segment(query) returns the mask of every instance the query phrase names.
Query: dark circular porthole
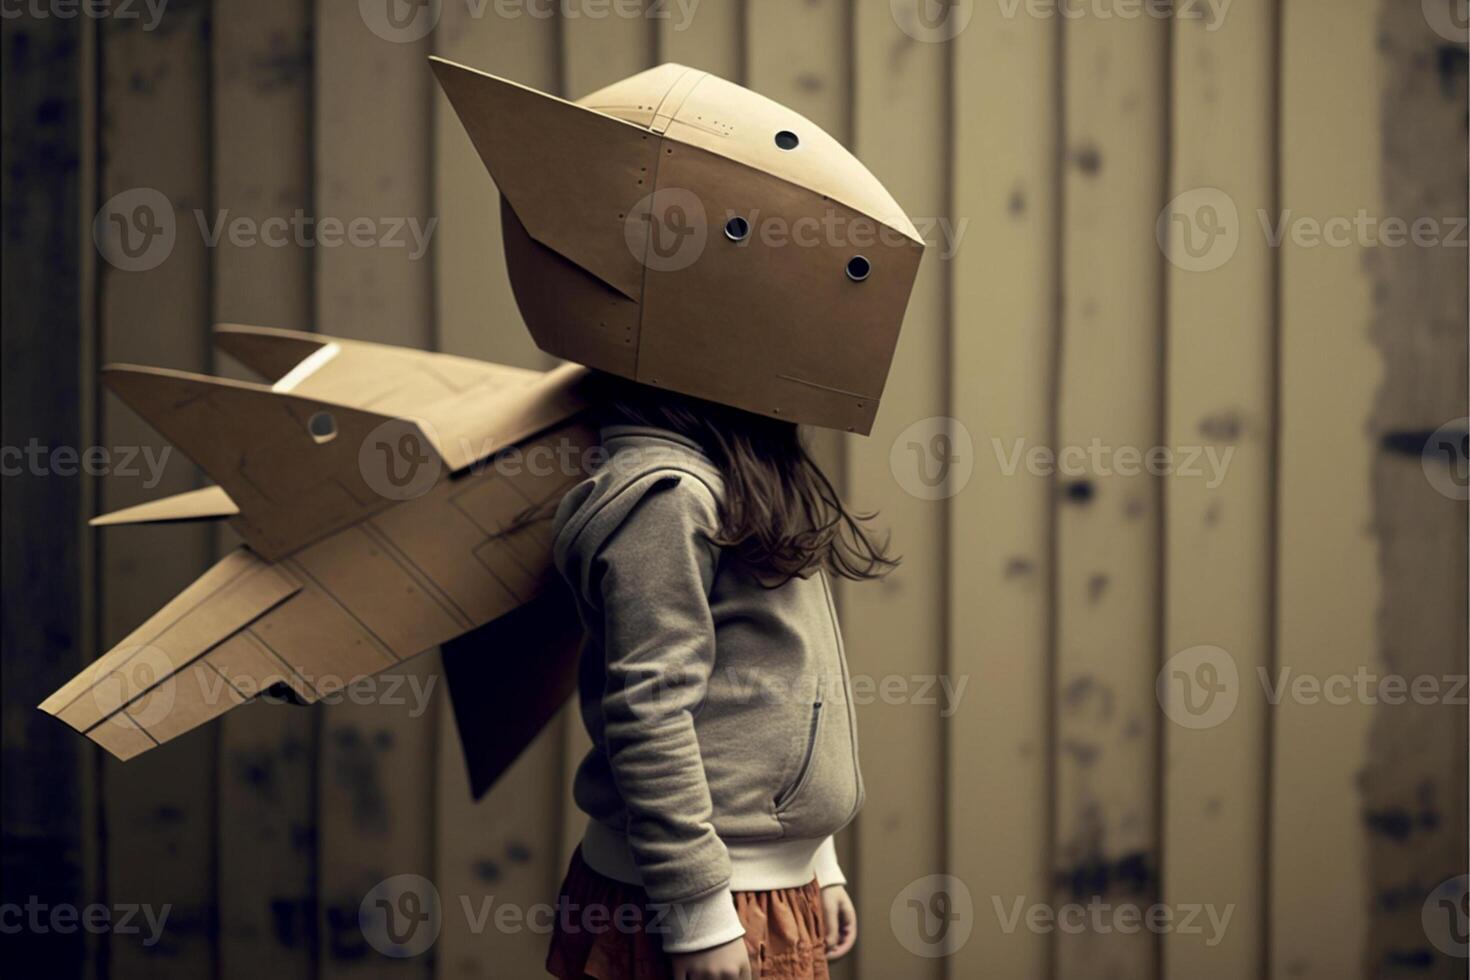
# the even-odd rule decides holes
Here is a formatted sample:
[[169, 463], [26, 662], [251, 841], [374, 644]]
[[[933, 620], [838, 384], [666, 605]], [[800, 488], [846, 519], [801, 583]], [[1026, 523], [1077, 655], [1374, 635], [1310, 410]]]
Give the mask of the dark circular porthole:
[[849, 279], [855, 282], [860, 282], [869, 277], [871, 270], [871, 264], [868, 259], [861, 255], [855, 255], [848, 262], [846, 266], [846, 274]]
[[724, 233], [729, 240], [736, 242], [744, 241], [750, 233], [749, 222], [743, 217], [737, 215], [729, 218], [724, 227]]
[[788, 151], [793, 150], [799, 145], [800, 141], [797, 135], [793, 132], [787, 130], [783, 130], [775, 133], [775, 143], [780, 149]]
[[308, 418], [307, 428], [313, 440], [319, 444], [331, 441], [337, 434], [337, 426], [334, 416], [328, 411], [318, 411]]

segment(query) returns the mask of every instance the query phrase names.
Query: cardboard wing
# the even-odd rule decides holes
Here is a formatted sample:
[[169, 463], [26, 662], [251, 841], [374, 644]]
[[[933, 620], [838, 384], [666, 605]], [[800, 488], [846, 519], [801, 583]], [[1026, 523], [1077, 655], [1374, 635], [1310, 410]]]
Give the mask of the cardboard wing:
[[216, 485], [97, 518], [93, 524], [212, 519], [229, 520], [246, 542], [40, 705], [123, 760], [167, 741], [266, 691], [284, 691], [309, 704], [425, 651], [470, 635], [454, 648], [455, 673], [474, 678], [476, 690], [454, 692], [457, 718], [496, 719], [493, 732], [475, 728], [475, 784], [480, 793], [519, 752], [569, 693], [579, 639], [551, 565], [550, 521], [562, 494], [580, 479], [597, 435], [584, 417], [590, 395], [586, 370], [570, 366], [540, 373], [436, 354], [285, 331], [227, 325], [217, 330], [219, 344], [273, 382], [259, 385], [156, 369], [109, 368], [106, 383], [201, 467]]

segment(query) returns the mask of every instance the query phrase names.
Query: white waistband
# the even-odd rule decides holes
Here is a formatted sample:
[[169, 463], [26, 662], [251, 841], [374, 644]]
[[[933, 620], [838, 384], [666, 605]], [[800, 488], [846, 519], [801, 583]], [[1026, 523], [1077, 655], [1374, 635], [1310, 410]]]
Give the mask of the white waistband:
[[[725, 842], [732, 868], [730, 891], [757, 891], [803, 887], [816, 877], [815, 858], [825, 839], [789, 839], [755, 843], [743, 842]], [[589, 820], [581, 845], [583, 860], [597, 873], [626, 884], [641, 886], [642, 882], [626, 835], [596, 820]]]

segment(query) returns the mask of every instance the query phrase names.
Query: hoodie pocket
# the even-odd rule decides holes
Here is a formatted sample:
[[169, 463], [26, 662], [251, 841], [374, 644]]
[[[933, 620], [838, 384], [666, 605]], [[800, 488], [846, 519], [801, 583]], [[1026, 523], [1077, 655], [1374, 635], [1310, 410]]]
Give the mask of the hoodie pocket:
[[779, 793], [775, 801], [775, 807], [778, 812], [786, 807], [801, 791], [807, 783], [811, 774], [819, 735], [823, 704], [819, 701], [812, 704], [805, 748], [798, 771], [790, 784]]

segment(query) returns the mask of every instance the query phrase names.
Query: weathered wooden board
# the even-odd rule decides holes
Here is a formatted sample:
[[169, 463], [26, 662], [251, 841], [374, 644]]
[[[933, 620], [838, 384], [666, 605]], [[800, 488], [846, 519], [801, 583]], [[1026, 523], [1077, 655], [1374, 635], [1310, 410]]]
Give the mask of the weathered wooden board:
[[[1378, 535], [1378, 566], [1383, 579], [1376, 634], [1381, 671], [1409, 678], [1434, 678], [1431, 697], [1374, 706], [1362, 784], [1362, 808], [1369, 835], [1367, 858], [1370, 905], [1364, 970], [1368, 975], [1415, 971], [1415, 975], [1443, 980], [1464, 975], [1466, 963], [1442, 945], [1450, 924], [1443, 906], [1430, 911], [1441, 946], [1426, 932], [1425, 901], [1432, 888], [1467, 871], [1466, 799], [1467, 751], [1465, 692], [1452, 689], [1466, 669], [1467, 456], [1465, 447], [1467, 306], [1465, 234], [1452, 231], [1467, 216], [1465, 130], [1467, 99], [1465, 47], [1431, 30], [1432, 6], [1378, 4], [1381, 191], [1384, 216], [1412, 221], [1427, 217], [1444, 237], [1432, 245], [1378, 248], [1370, 261], [1375, 303], [1371, 336], [1385, 367], [1369, 424], [1378, 449], [1372, 463], [1372, 524]], [[1453, 4], [1439, 3], [1446, 24]]]
[[580, 98], [604, 86], [652, 66], [658, 50], [658, 19], [647, 15], [651, 6], [646, 0], [642, 3], [626, 2], [619, 4], [567, 4], [558, 6], [558, 20], [561, 60], [561, 96], [571, 99]]
[[[430, 252], [421, 251], [425, 237], [432, 241], [430, 153], [431, 77], [426, 61], [430, 49], [423, 8], [405, 23], [365, 19], [369, 6], [322, 2], [314, 8], [314, 205], [317, 219], [366, 222], [370, 245], [316, 246], [316, 325], [323, 333], [428, 348], [432, 344], [433, 281]], [[390, 959], [372, 941], [396, 940], [404, 951], [417, 950], [433, 926], [431, 895], [420, 881], [401, 879], [407, 891], [386, 895], [383, 928], [362, 929], [358, 911], [372, 888], [401, 874], [432, 880], [437, 729], [433, 702], [421, 700], [438, 680], [436, 652], [378, 676], [357, 695], [325, 709], [319, 767], [320, 977], [427, 977], [433, 973], [433, 952]], [[394, 245], [382, 240], [401, 221]]]
[[[440, 222], [436, 233], [435, 274], [436, 331], [438, 350], [527, 367], [545, 368], [554, 361], [535, 346], [518, 313], [506, 273], [501, 234], [499, 194], [446, 97], [436, 84], [432, 90], [434, 195]], [[445, 4], [433, 38], [434, 54], [547, 91], [558, 90], [557, 26], [553, 18], [531, 14], [536, 5], [527, 5], [515, 16], [497, 16], [495, 4], [487, 4], [478, 16], [474, 4]]]
[[[96, 69], [93, 25], [87, 21], [6, 17], [0, 25], [0, 98], [4, 128], [0, 140], [0, 191], [6, 209], [0, 260], [5, 288], [0, 295], [0, 339], [4, 363], [35, 368], [8, 372], [0, 393], [0, 445], [76, 452], [96, 441], [91, 400], [81, 392], [92, 368], [91, 289], [96, 254], [85, 237], [93, 202], [93, 91], [76, 84]], [[41, 699], [94, 657], [92, 606], [94, 591], [91, 536], [82, 523], [92, 507], [92, 479], [65, 462], [53, 472], [44, 455], [37, 464], [21, 464], [7, 452], [0, 561], [3, 572], [0, 607], [0, 697], [6, 722], [0, 733], [5, 778], [0, 785], [0, 819], [4, 828], [4, 875], [0, 882], [0, 904], [16, 909], [35, 899], [49, 907], [86, 906], [96, 889], [95, 755], [70, 731], [34, 709]], [[6, 927], [7, 963], [14, 972], [44, 971], [57, 980], [80, 978], [95, 969], [96, 939]]]
[[650, 7], [656, 33], [656, 63], [675, 62], [707, 71], [731, 81], [741, 82], [747, 61], [745, 46], [750, 41], [744, 30], [743, 20], [752, 5], [746, 0], [699, 0], [697, 4], [658, 3]]
[[[1163, 715], [1161, 899], [1172, 908], [1206, 905], [1217, 917], [1200, 916], [1201, 929], [1169, 931], [1162, 936], [1160, 975], [1249, 980], [1261, 976], [1266, 925], [1264, 839], [1268, 706], [1257, 673], [1270, 665], [1272, 446], [1274, 391], [1275, 255], [1259, 232], [1255, 214], [1273, 207], [1275, 4], [1236, 8], [1224, 19], [1180, 18], [1172, 22], [1171, 99], [1172, 169], [1159, 239], [1167, 251], [1166, 424], [1164, 444], [1178, 450], [1181, 466], [1165, 480], [1162, 674], [1158, 683]], [[1211, 694], [1212, 675], [1226, 688]]]
[[[946, 500], [924, 498], [954, 474], [948, 457], [932, 453], [948, 412], [947, 261], [931, 246], [921, 266], [883, 399], [883, 410], [870, 437], [849, 443], [847, 484], [851, 501], [859, 510], [877, 509], [904, 564], [881, 584], [864, 584], [848, 590], [844, 624], [856, 694], [867, 801], [856, 832], [855, 899], [865, 932], [856, 952], [858, 973], [865, 977], [939, 977], [944, 966], [921, 941], [947, 924], [928, 921], [933, 900], [942, 901], [922, 878], [944, 872], [945, 723], [938, 705], [916, 696], [915, 684], [937, 679], [946, 673]], [[861, 4], [853, 7], [853, 148], [936, 246], [942, 239], [931, 227], [946, 214], [947, 48], [923, 39], [918, 5]], [[903, 929], [885, 929], [894, 903], [900, 904]]]
[[[1167, 22], [1155, 16], [1124, 18], [1087, 14], [1064, 22], [1062, 314], [1057, 427], [1058, 478], [1056, 542], [1055, 793], [1054, 907], [1058, 916], [1073, 915], [1074, 906], [1147, 907], [1157, 895], [1158, 712], [1153, 689], [1158, 666], [1159, 480], [1142, 469], [1137, 460], [1161, 442], [1160, 387], [1162, 256], [1154, 241], [1155, 221], [1164, 197]], [[1091, 927], [1054, 932], [1058, 978], [1150, 977], [1155, 969], [1156, 935]]]
[[[210, 226], [220, 230], [213, 250], [213, 320], [307, 330], [313, 324], [313, 252], [295, 239], [293, 219], [311, 213], [311, 7], [292, 0], [216, 0], [213, 27], [212, 148], [214, 191]], [[320, 712], [262, 701], [231, 713], [219, 724], [218, 893], [220, 931], [218, 975], [241, 980], [266, 975], [282, 980], [314, 978], [318, 953], [316, 901], [316, 769]], [[254, 380], [259, 378], [215, 351], [214, 373]], [[238, 539], [221, 526], [219, 553], [232, 549]]]
[[950, 748], [947, 771], [949, 872], [970, 887], [975, 906], [974, 935], [948, 962], [949, 976], [1046, 977], [1051, 947], [1046, 933], [1010, 924], [1012, 916], [1050, 899], [1051, 716], [1053, 477], [1024, 463], [1026, 453], [1053, 444], [1057, 327], [1059, 178], [1057, 112], [1059, 20], [1052, 18], [1006, 18], [998, 5], [981, 5], [954, 44], [951, 213], [966, 224], [951, 276], [951, 412], [969, 433], [974, 470], [952, 501], [948, 579], [951, 672], [966, 694], [948, 723]]
[[[1370, 0], [1332, 4], [1309, 0], [1284, 5], [1281, 30], [1280, 189], [1272, 230], [1287, 212], [1308, 237], [1288, 233], [1280, 245], [1278, 515], [1276, 549], [1276, 661], [1270, 682], [1325, 684], [1361, 669], [1381, 670], [1374, 629], [1381, 588], [1371, 506], [1371, 405], [1383, 376], [1382, 362], [1370, 339], [1374, 300], [1363, 244], [1350, 235], [1341, 248], [1310, 240], [1314, 223], [1381, 214], [1379, 160], [1379, 93], [1374, 65], [1378, 5]], [[1368, 840], [1359, 786], [1373, 710], [1358, 697], [1293, 696], [1289, 686], [1274, 709], [1270, 827], [1270, 972], [1307, 980], [1364, 976], [1368, 893], [1366, 858]]]
[[[108, 261], [100, 263], [98, 322], [101, 362], [121, 360], [198, 370], [208, 366], [209, 254], [196, 219], [209, 208], [209, 10], [204, 3], [169, 4], [153, 31], [144, 20], [100, 20], [99, 213], [94, 230], [100, 230]], [[148, 931], [109, 935], [111, 976], [201, 976], [211, 974], [215, 961], [217, 730], [203, 730], [127, 764], [106, 760], [102, 766], [107, 902], [172, 906], [160, 938], [148, 946]], [[213, 540], [207, 527], [180, 526], [108, 528], [100, 535], [98, 652], [110, 648], [207, 568]], [[118, 467], [102, 479], [98, 504], [104, 512], [195, 487], [197, 475], [180, 453], [162, 455], [168, 444], [115, 399], [101, 401], [100, 444], [109, 448], [136, 447], [167, 463], [157, 481], [143, 465], [133, 474]]]
[[[521, 925], [530, 909], [553, 902], [562, 873], [561, 832], [564, 785], [570, 778], [562, 763], [562, 729], [553, 723], [477, 805], [471, 798], [463, 751], [445, 692], [440, 693], [435, 832], [436, 881], [447, 910], [435, 953], [437, 977], [535, 976], [542, 974], [549, 936]], [[501, 238], [498, 192], [449, 103], [434, 87], [434, 209], [441, 217], [435, 261], [437, 350], [524, 367], [547, 368], [554, 360], [536, 349], [519, 316], [506, 274]], [[474, 17], [471, 5], [447, 4], [434, 35], [435, 54], [549, 91], [557, 85], [556, 22], [523, 10], [516, 16], [497, 16], [493, 4]], [[519, 919], [498, 918], [517, 911]]]

